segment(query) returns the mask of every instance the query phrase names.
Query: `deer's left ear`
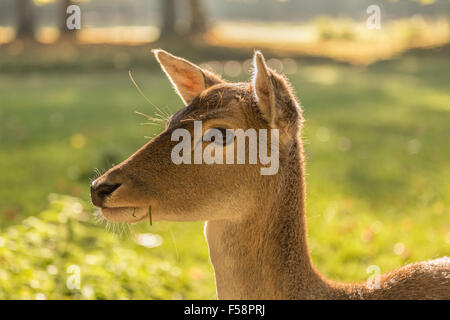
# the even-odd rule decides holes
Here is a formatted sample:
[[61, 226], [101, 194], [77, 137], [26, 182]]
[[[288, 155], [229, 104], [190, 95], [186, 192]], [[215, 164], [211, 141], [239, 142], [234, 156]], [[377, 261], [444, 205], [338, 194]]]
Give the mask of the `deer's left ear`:
[[252, 85], [259, 109], [268, 123], [273, 128], [285, 128], [288, 130], [296, 124], [299, 119], [301, 122], [301, 110], [287, 80], [281, 75], [267, 67], [263, 55], [257, 50], [254, 55], [254, 73], [252, 81]]
[[254, 93], [257, 99], [258, 105], [262, 114], [263, 114], [268, 123], [273, 126], [275, 121], [275, 94], [271, 78], [270, 72], [266, 65], [263, 55], [258, 51], [254, 55], [254, 62], [253, 60], [254, 70], [253, 83]]
[[200, 94], [205, 89], [215, 84], [223, 82], [220, 77], [206, 70], [204, 70], [188, 61], [184, 59], [174, 56], [163, 50], [152, 50], [156, 58], [169, 79], [173, 85], [176, 91], [183, 101], [185, 105], [189, 105], [193, 98]]

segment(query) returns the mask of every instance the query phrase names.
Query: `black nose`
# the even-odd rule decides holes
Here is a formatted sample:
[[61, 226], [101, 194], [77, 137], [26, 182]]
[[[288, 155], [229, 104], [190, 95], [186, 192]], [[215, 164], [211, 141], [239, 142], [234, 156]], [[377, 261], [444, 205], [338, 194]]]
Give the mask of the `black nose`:
[[102, 206], [104, 201], [106, 197], [112, 194], [115, 190], [119, 188], [121, 184], [117, 184], [103, 183], [96, 185], [95, 186], [95, 182], [91, 187], [91, 198], [94, 205], [100, 207]]

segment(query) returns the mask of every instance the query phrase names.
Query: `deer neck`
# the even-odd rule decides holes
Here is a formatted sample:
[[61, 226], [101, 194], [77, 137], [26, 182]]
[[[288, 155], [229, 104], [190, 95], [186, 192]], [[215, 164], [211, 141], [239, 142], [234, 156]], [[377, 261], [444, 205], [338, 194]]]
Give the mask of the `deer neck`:
[[296, 143], [290, 151], [289, 159], [284, 168], [280, 168], [279, 177], [271, 181], [257, 192], [262, 196], [255, 201], [258, 205], [250, 210], [249, 218], [237, 221], [233, 220], [207, 221], [205, 228], [205, 233], [209, 247], [211, 261], [214, 267], [218, 298], [223, 299], [308, 299], [330, 297], [333, 293], [333, 286], [316, 271], [312, 263], [307, 246], [304, 205], [305, 191], [303, 164], [303, 157], [300, 143]]

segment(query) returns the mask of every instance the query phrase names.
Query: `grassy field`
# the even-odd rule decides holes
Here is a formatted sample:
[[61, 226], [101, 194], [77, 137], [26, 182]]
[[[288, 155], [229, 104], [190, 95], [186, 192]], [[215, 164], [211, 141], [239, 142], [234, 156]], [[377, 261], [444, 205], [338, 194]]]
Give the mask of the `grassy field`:
[[[94, 210], [88, 203], [90, 178], [94, 177], [94, 168], [102, 170], [125, 159], [162, 128], [139, 124], [146, 119], [133, 111], [150, 114], [154, 111], [137, 92], [125, 71], [93, 73], [72, 72], [60, 73], [0, 74], [0, 298], [192, 298], [209, 299], [215, 297], [214, 283], [201, 223], [158, 223], [152, 227], [147, 224], [137, 225], [123, 236], [115, 235], [88, 217]], [[377, 264], [383, 273], [406, 263], [450, 254], [450, 96], [448, 90], [450, 79], [450, 59], [447, 54], [411, 54], [396, 60], [378, 63], [365, 69], [332, 63], [298, 64], [298, 71], [290, 77], [305, 110], [306, 123], [303, 135], [307, 156], [307, 213], [310, 246], [314, 262], [323, 273], [334, 279], [350, 281], [367, 279], [366, 267]], [[134, 72], [134, 77], [154, 103], [173, 112], [182, 106], [161, 71], [140, 69]], [[70, 264], [80, 265], [83, 277], [80, 290], [68, 290], [64, 284], [68, 276], [65, 271]], [[162, 239], [162, 245], [148, 249], [134, 240], [139, 233], [151, 233], [154, 239]], [[58, 197], [52, 193], [69, 195], [82, 199]]]

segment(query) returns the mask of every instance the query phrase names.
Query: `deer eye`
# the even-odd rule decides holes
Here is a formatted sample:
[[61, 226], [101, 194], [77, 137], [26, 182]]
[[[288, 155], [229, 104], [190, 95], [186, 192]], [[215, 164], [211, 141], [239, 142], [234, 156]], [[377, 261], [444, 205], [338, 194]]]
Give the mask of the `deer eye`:
[[[204, 140], [206, 141], [210, 141], [216, 144], [220, 145], [225, 146], [231, 143], [234, 139], [234, 134], [232, 130], [223, 128], [214, 128], [207, 130], [207, 131], [204, 136]], [[216, 135], [220, 133], [222, 137], [222, 140], [217, 139]]]

